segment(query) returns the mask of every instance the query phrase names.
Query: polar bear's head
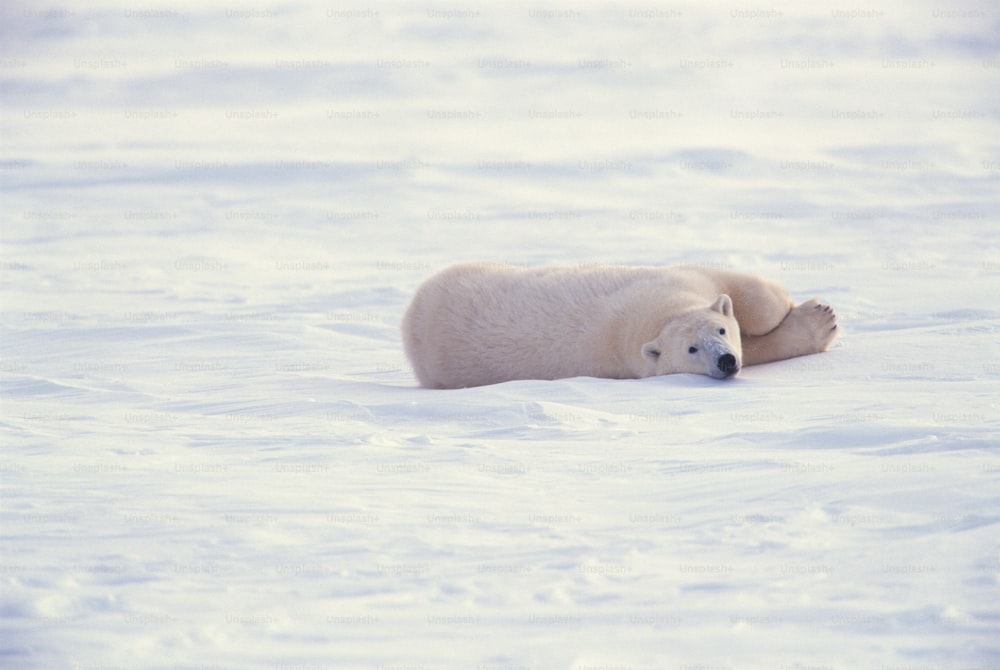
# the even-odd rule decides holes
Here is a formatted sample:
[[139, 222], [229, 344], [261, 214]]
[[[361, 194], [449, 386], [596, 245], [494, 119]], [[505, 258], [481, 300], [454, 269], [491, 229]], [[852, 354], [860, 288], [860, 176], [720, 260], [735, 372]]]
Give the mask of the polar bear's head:
[[646, 364], [653, 367], [652, 374], [657, 375], [679, 373], [705, 374], [717, 378], [727, 378], [739, 372], [742, 364], [742, 352], [739, 326], [734, 316], [732, 301], [728, 295], [723, 294], [709, 307], [686, 312], [669, 320], [656, 338], [643, 345], [641, 351]]

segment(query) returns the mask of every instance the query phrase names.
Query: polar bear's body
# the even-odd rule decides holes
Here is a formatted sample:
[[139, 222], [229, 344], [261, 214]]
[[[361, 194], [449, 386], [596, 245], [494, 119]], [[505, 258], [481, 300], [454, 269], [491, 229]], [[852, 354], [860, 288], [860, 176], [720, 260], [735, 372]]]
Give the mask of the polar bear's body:
[[405, 348], [421, 384], [430, 388], [462, 388], [519, 379], [554, 379], [578, 376], [633, 378], [682, 372], [707, 374], [719, 378], [732, 376], [743, 366], [823, 351], [835, 335], [835, 318], [830, 308], [811, 302], [795, 308], [787, 293], [778, 284], [755, 276], [695, 266], [657, 267], [583, 266], [547, 268], [519, 268], [486, 262], [455, 265], [430, 278], [418, 290], [402, 322]]

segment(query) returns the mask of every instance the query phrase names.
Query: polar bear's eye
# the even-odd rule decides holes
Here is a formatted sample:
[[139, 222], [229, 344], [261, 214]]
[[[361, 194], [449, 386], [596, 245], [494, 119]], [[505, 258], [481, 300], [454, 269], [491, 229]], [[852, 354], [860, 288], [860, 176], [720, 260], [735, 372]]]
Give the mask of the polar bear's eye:
[[694, 354], [698, 352], [698, 348], [695, 346], [690, 346], [688, 350], [689, 354]]
[[721, 335], [725, 335], [726, 333], [726, 332], [725, 328], [720, 328], [719, 330], [719, 334]]

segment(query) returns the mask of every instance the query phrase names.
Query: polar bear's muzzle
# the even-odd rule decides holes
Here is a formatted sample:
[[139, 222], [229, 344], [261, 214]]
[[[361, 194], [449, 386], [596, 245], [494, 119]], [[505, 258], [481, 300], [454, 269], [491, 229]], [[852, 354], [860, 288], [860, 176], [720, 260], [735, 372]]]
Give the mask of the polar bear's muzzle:
[[704, 350], [708, 355], [705, 362], [710, 368], [707, 373], [714, 378], [721, 379], [730, 377], [738, 373], [741, 368], [739, 357], [726, 342], [716, 339], [706, 338], [703, 345]]
[[732, 376], [739, 372], [740, 368], [735, 356], [731, 353], [725, 353], [718, 357], [716, 364], [718, 370], [723, 378]]

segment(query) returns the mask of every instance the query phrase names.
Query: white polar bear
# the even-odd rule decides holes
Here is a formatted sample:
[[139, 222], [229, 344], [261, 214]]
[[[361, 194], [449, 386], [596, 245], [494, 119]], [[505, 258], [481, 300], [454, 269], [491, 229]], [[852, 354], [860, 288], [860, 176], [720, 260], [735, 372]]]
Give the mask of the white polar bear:
[[470, 263], [451, 266], [432, 277], [419, 288], [402, 322], [405, 349], [421, 384], [430, 388], [463, 388], [520, 379], [555, 379], [571, 377], [636, 378], [675, 373], [699, 373], [722, 379], [736, 374], [742, 367], [824, 351], [837, 335], [836, 316], [831, 308], [811, 300], [796, 307], [785, 290], [776, 283], [751, 275], [694, 266], [658, 267], [585, 266], [554, 268], [522, 268], [490, 263]]

